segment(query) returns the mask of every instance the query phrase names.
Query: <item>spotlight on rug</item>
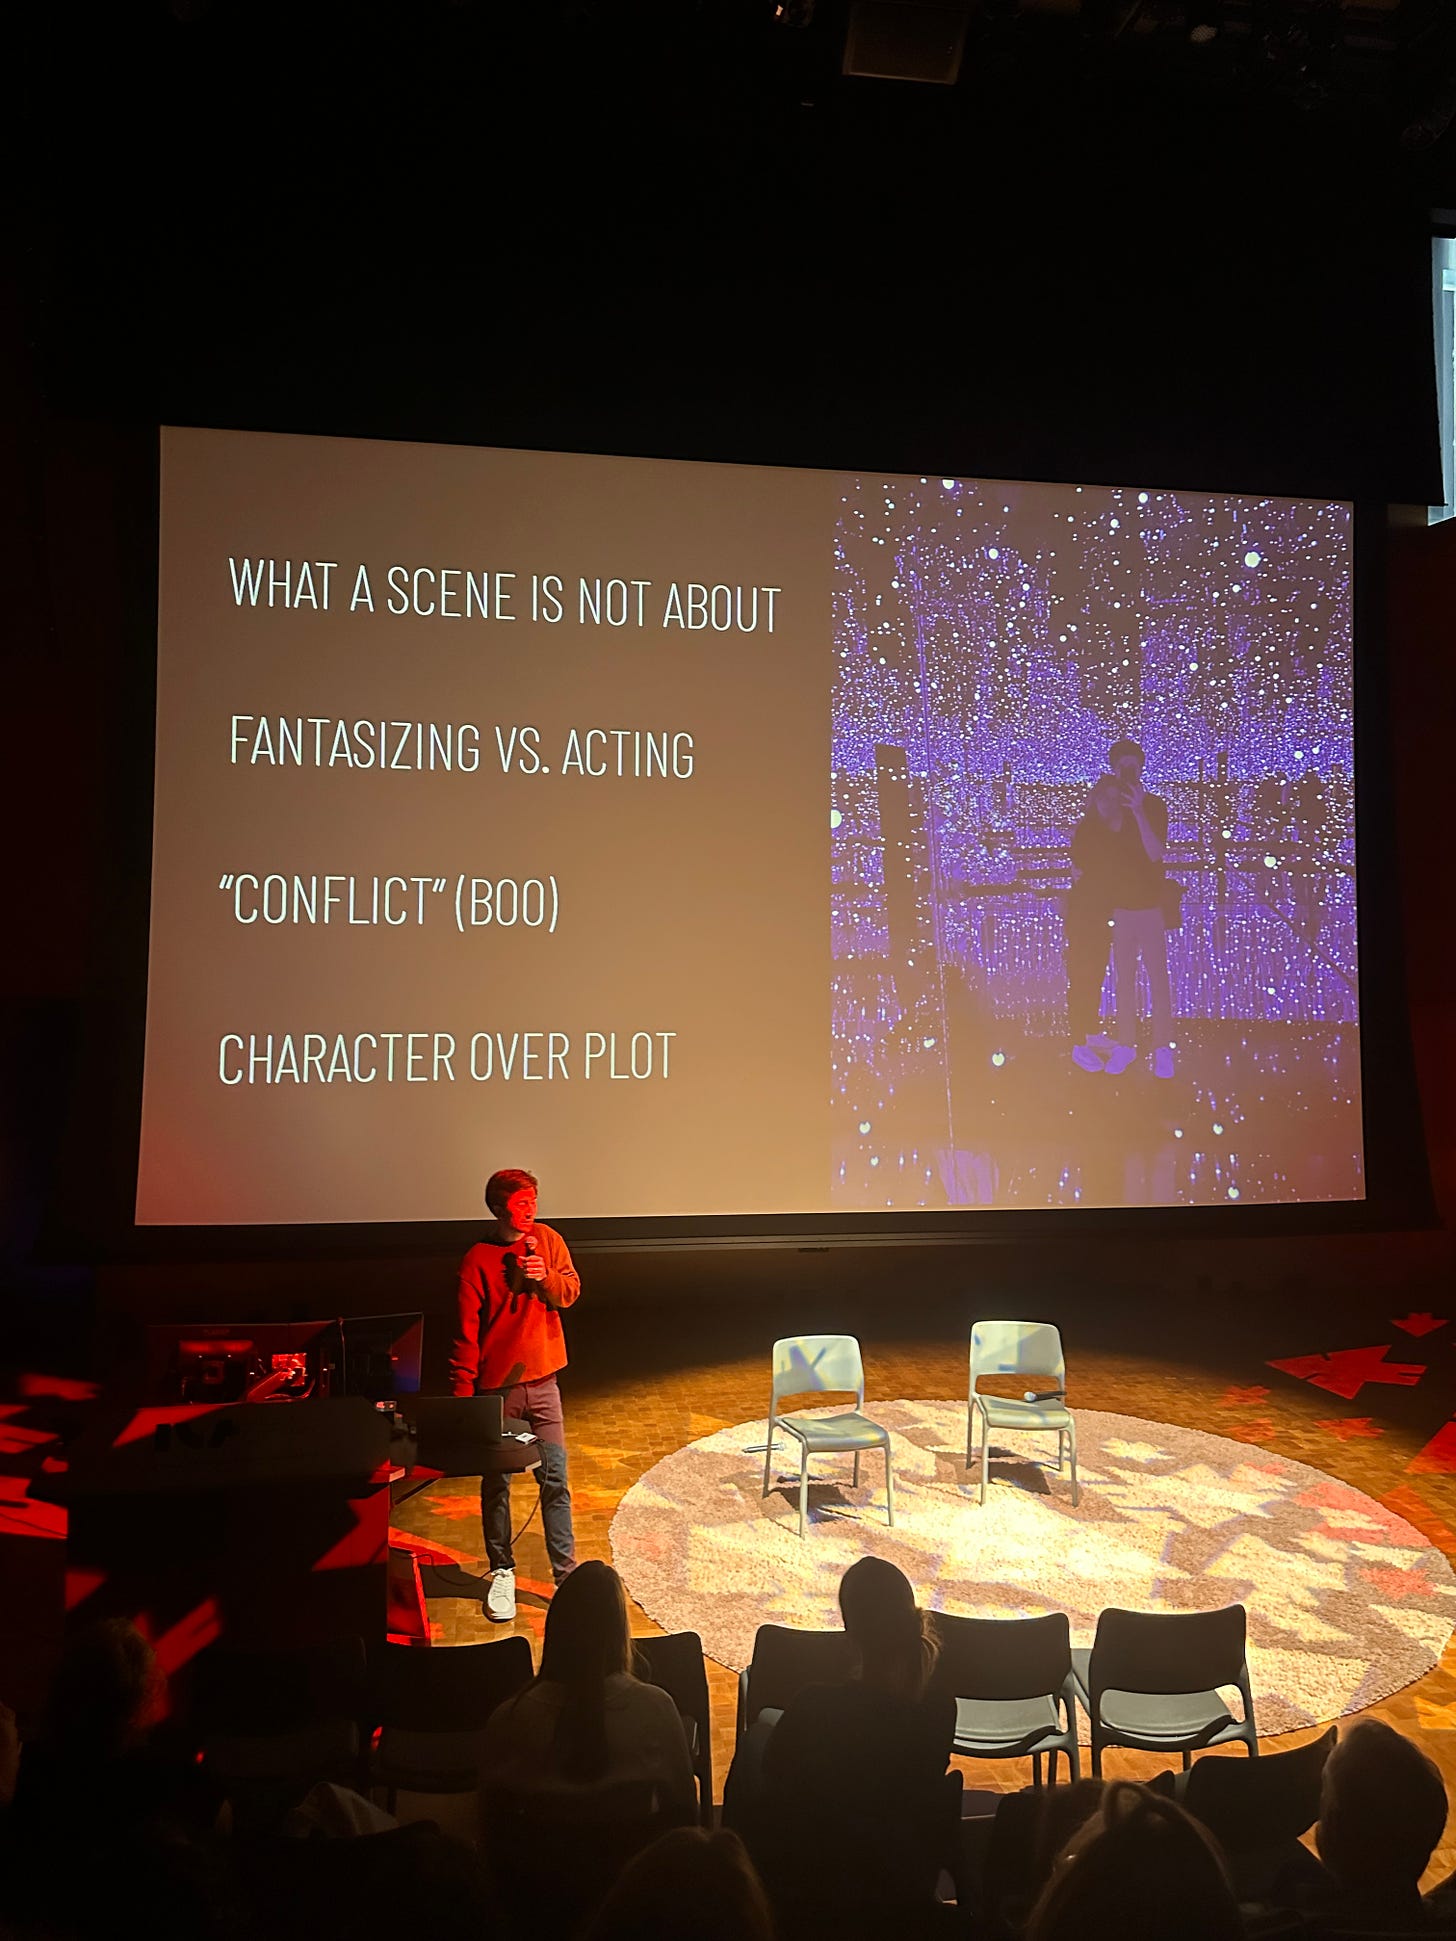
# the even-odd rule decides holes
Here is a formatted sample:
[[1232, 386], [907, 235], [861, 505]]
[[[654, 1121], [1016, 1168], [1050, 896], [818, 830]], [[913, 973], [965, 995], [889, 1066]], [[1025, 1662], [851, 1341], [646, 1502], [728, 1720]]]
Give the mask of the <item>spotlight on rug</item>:
[[1073, 1510], [1069, 1480], [1054, 1471], [1054, 1439], [996, 1432], [987, 1504], [978, 1507], [976, 1479], [965, 1471], [965, 1405], [900, 1401], [875, 1404], [872, 1414], [891, 1431], [896, 1488], [896, 1528], [886, 1525], [882, 1458], [864, 1460], [859, 1490], [850, 1489], [851, 1457], [820, 1457], [811, 1462], [810, 1526], [797, 1538], [797, 1446], [781, 1437], [770, 1496], [761, 1501], [763, 1420], [740, 1424], [694, 1442], [654, 1466], [624, 1496], [610, 1528], [614, 1560], [633, 1598], [665, 1629], [699, 1631], [708, 1656], [734, 1670], [746, 1666], [759, 1624], [837, 1628], [837, 1582], [848, 1564], [871, 1552], [899, 1565], [929, 1608], [965, 1615], [1010, 1617], [1066, 1610], [1076, 1644], [1090, 1644], [1100, 1609], [1189, 1610], [1242, 1602], [1249, 1611], [1249, 1660], [1261, 1735], [1285, 1732], [1365, 1709], [1431, 1671], [1456, 1625], [1456, 1577], [1443, 1555], [1412, 1526], [1370, 1497], [1310, 1467], [1230, 1439], [1115, 1414], [1077, 1410], [1081, 1504]]

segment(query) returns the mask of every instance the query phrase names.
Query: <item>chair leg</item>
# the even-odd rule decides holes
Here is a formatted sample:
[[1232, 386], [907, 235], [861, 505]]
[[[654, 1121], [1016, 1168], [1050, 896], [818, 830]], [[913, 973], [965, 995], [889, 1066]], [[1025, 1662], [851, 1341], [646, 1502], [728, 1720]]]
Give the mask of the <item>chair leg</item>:
[[852, 1488], [858, 1489], [860, 1482], [860, 1451], [854, 1453], [853, 1465]]
[[974, 1412], [972, 1406], [968, 1401], [967, 1422], [966, 1451], [965, 1466], [968, 1472], [972, 1469], [973, 1453]]
[[771, 1480], [771, 1467], [774, 1448], [774, 1440], [775, 1419], [771, 1413], [768, 1423], [762, 1496], [766, 1498], [769, 1492]]
[[1041, 1754], [1032, 1754], [1033, 1784], [1034, 1789], [1041, 1789], [1043, 1785], [1042, 1758]]
[[1080, 1499], [1080, 1491], [1077, 1470], [1077, 1457], [1075, 1424], [1073, 1423], [1067, 1431], [1069, 1449], [1073, 1508], [1078, 1507]]
[[888, 1441], [885, 1446], [885, 1461], [888, 1527], [894, 1528], [894, 1504], [893, 1477], [890, 1446]]
[[807, 1510], [808, 1462], [808, 1449], [806, 1444], [802, 1448], [799, 1502], [799, 1518], [798, 1534], [801, 1540], [805, 1531]]
[[987, 1499], [989, 1472], [989, 1423], [983, 1419], [981, 1433], [981, 1453], [979, 1502], [983, 1507]]

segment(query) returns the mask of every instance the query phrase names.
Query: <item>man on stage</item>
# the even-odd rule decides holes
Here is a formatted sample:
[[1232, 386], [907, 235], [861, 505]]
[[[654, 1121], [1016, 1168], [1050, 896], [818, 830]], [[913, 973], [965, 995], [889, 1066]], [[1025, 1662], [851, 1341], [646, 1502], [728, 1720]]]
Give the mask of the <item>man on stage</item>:
[[[540, 1500], [545, 1541], [554, 1580], [559, 1585], [576, 1563], [558, 1373], [567, 1361], [560, 1311], [577, 1301], [581, 1284], [561, 1235], [536, 1219], [538, 1181], [529, 1172], [510, 1168], [494, 1173], [485, 1186], [484, 1200], [493, 1217], [493, 1229], [465, 1254], [458, 1277], [459, 1323], [449, 1362], [453, 1395], [500, 1393], [505, 1416], [523, 1418], [538, 1439]], [[497, 1472], [482, 1477], [481, 1509], [490, 1580], [484, 1608], [495, 1622], [513, 1621], [516, 1610], [509, 1474]]]

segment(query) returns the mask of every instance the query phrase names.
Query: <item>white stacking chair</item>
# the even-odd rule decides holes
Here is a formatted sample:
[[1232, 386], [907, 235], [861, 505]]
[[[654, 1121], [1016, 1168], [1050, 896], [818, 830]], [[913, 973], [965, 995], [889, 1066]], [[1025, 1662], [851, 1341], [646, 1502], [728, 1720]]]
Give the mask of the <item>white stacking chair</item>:
[[[1058, 1440], [1057, 1468], [1060, 1474], [1069, 1457], [1073, 1507], [1079, 1504], [1075, 1420], [1065, 1405], [1065, 1367], [1059, 1331], [1051, 1324], [1023, 1321], [983, 1320], [973, 1323], [970, 1342], [966, 1468], [971, 1470], [977, 1430], [980, 1436], [980, 1504], [986, 1503], [991, 1429], [1056, 1432]], [[983, 1393], [977, 1385], [988, 1376], [1013, 1376], [1028, 1383], [1038, 1396], [1035, 1400], [1014, 1399]]]
[[[808, 1467], [811, 1454], [853, 1453], [852, 1487], [859, 1487], [860, 1457], [867, 1450], [884, 1449], [888, 1524], [895, 1525], [889, 1431], [862, 1415], [865, 1387], [861, 1347], [855, 1337], [846, 1335], [819, 1335], [781, 1339], [774, 1344], [770, 1407], [763, 1487], [765, 1499], [770, 1491], [776, 1430], [781, 1428], [800, 1443], [798, 1536], [803, 1537], [807, 1515]], [[818, 1418], [779, 1414], [781, 1397], [851, 1391], [856, 1397], [855, 1411]]]

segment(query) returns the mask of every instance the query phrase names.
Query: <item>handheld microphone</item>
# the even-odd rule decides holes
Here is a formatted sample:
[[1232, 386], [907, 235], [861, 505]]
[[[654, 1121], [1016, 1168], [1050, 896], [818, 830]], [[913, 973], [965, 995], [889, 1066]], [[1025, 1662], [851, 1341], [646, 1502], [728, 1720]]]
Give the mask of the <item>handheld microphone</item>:
[[1056, 1389], [1045, 1392], [1024, 1391], [1022, 1399], [1029, 1404], [1059, 1400], [1064, 1400], [1066, 1393], [1065, 1389]]

